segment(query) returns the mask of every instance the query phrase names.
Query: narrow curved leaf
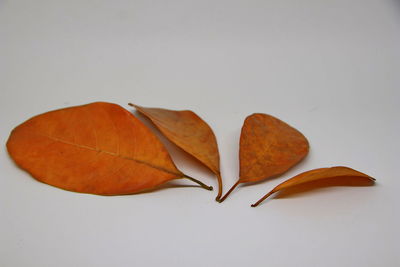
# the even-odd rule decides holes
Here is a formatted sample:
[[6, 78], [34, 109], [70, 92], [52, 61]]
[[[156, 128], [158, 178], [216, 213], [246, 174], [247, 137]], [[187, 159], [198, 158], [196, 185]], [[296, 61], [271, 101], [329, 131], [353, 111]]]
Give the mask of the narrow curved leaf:
[[374, 184], [375, 179], [365, 174], [350, 168], [346, 167], [339, 166], [337, 167], [325, 168], [321, 168], [308, 171], [300, 174], [291, 178], [280, 184], [273, 189], [258, 201], [251, 207], [255, 207], [258, 205], [264, 200], [274, 193], [283, 190], [287, 191], [288, 190], [298, 188], [301, 186], [307, 186], [307, 188], [302, 188], [307, 190], [312, 189], [319, 187], [334, 186], [341, 186], [345, 185], [352, 186], [361, 186], [370, 185]]
[[162, 133], [162, 134], [179, 147], [194, 157], [207, 167], [217, 176], [219, 187], [217, 198], [218, 201], [222, 193], [222, 180], [220, 172], [220, 160], [216, 138], [210, 126], [196, 114], [189, 110], [179, 111], [157, 108], [147, 108], [129, 103], [140, 112], [151, 120]]
[[177, 169], [165, 147], [151, 131], [129, 112], [116, 104], [97, 102], [95, 103], [52, 111], [33, 117], [15, 128], [12, 132], [7, 142], [7, 146], [9, 153], [18, 166], [30, 173], [36, 179], [44, 183], [68, 190], [78, 192], [105, 195], [131, 194], [150, 189], [173, 179], [186, 178], [191, 179]]
[[279, 175], [285, 172], [303, 159], [308, 154], [309, 148], [309, 143], [302, 133], [292, 127], [284, 122], [270, 115], [258, 113], [250, 115], [246, 118], [241, 132], [239, 153], [240, 169], [239, 179], [226, 194], [221, 200], [221, 203], [240, 183], [255, 182]]

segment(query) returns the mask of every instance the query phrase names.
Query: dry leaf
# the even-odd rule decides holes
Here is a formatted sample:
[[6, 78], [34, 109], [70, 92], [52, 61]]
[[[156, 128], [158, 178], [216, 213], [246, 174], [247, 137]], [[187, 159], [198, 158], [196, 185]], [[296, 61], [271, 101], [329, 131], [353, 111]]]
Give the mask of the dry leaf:
[[[373, 185], [375, 180], [375, 179], [363, 173], [357, 171], [353, 169], [346, 167], [340, 167], [323, 168], [311, 170], [300, 174], [292, 178], [285, 181], [277, 186], [253, 205], [250, 206], [255, 207], [272, 194], [281, 190], [289, 191], [289, 190], [298, 188], [304, 186], [300, 190], [302, 191], [309, 190], [320, 187], [333, 186], [342, 186], [346, 185], [351, 186], [360, 186]], [[292, 192], [298, 192], [297, 190]]]
[[239, 157], [240, 165], [240, 172], [239, 179], [225, 195], [220, 201], [222, 202], [240, 183], [255, 182], [279, 175], [285, 172], [304, 158], [308, 153], [309, 149], [309, 145], [307, 140], [302, 133], [292, 127], [284, 122], [272, 116], [265, 114], [256, 113], [251, 115], [246, 118], [241, 132]]
[[218, 200], [222, 193], [222, 181], [220, 171], [220, 162], [217, 142], [214, 134], [209, 125], [196, 114], [190, 110], [178, 111], [156, 108], [148, 108], [135, 105], [130, 103], [129, 105], [133, 106], [140, 112], [150, 119], [163, 134], [171, 141], [179, 147], [197, 159], [207, 167], [217, 176], [219, 188], [217, 197], [215, 198]]
[[33, 117], [15, 128], [8, 139], [7, 146], [10, 155], [19, 166], [30, 173], [33, 177], [42, 182], [71, 191], [104, 195], [130, 194], [150, 189], [173, 179], [185, 178], [193, 180], [207, 189], [211, 189], [202, 183], [185, 175], [177, 169], [165, 147], [151, 131], [129, 112], [116, 104], [98, 102], [95, 103], [52, 111]]

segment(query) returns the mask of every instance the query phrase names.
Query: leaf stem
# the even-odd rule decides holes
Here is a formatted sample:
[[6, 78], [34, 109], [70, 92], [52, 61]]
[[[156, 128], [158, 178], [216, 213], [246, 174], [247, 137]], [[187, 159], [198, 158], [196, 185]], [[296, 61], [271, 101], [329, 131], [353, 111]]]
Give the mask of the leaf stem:
[[219, 202], [222, 194], [222, 178], [220, 173], [218, 173], [217, 175], [216, 173], [218, 184], [218, 193], [215, 200]]
[[250, 206], [252, 207], [256, 207], [267, 198], [275, 192], [273, 191], [271, 191], [265, 195], [259, 200], [255, 203]]
[[224, 201], [231, 192], [239, 185], [240, 181], [237, 181], [225, 195], [221, 198], [219, 200], [220, 203]]
[[198, 184], [203, 188], [207, 190], [212, 191], [213, 189], [213, 187], [211, 186], [209, 186], [198, 180], [194, 178], [187, 175], [185, 175], [182, 177], [190, 180]]

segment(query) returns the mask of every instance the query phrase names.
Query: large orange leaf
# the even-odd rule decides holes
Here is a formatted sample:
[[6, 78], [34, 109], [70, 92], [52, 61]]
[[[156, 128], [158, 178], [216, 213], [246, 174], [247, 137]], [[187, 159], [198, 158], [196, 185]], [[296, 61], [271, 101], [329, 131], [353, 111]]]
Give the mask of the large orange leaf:
[[261, 199], [251, 206], [254, 207], [258, 206], [259, 204], [271, 195], [276, 192], [283, 190], [287, 191], [291, 189], [298, 189], [302, 186], [300, 190], [305, 191], [320, 187], [333, 186], [355, 186], [359, 185], [360, 186], [373, 185], [375, 180], [375, 179], [365, 174], [350, 168], [346, 167], [339, 166], [337, 167], [325, 168], [321, 168], [308, 171], [300, 174], [292, 178], [285, 181], [277, 186], [264, 196]]
[[272, 116], [265, 114], [258, 113], [250, 115], [246, 118], [241, 132], [239, 157], [240, 165], [240, 174], [238, 180], [220, 201], [222, 202], [240, 183], [255, 182], [279, 175], [285, 172], [304, 158], [308, 154], [309, 148], [309, 143], [302, 133], [292, 127], [284, 122]]
[[214, 134], [209, 125], [196, 114], [189, 110], [179, 111], [157, 108], [147, 108], [136, 105], [129, 103], [140, 112], [150, 119], [156, 126], [168, 139], [188, 153], [193, 156], [207, 167], [217, 176], [219, 187], [218, 194], [216, 198], [218, 200], [222, 193], [222, 181], [220, 171], [220, 162], [217, 142]]
[[61, 188], [72, 191], [104, 195], [130, 194], [153, 188], [172, 179], [187, 178], [199, 183], [205, 188], [209, 188], [200, 182], [190, 177], [186, 177], [182, 172], [177, 169], [166, 149], [154, 134], [129, 112], [116, 104], [99, 102], [95, 103], [52, 111], [33, 117], [15, 128], [8, 139], [7, 146], [9, 153], [16, 163], [39, 181]]

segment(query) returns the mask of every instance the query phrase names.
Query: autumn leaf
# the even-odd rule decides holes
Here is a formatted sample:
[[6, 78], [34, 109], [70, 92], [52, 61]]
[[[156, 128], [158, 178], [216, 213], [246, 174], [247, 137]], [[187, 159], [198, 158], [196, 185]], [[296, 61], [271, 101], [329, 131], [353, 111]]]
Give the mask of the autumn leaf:
[[308, 154], [309, 148], [309, 143], [302, 133], [292, 127], [284, 122], [270, 115], [258, 113], [250, 115], [246, 118], [241, 132], [239, 152], [240, 170], [239, 179], [225, 195], [220, 200], [220, 202], [224, 201], [229, 194], [241, 183], [255, 182], [279, 175], [285, 172], [304, 158]]
[[261, 199], [251, 206], [254, 207], [258, 206], [264, 200], [274, 193], [282, 190], [287, 191], [295, 189], [303, 191], [306, 191], [321, 187], [332, 186], [365, 186], [374, 184], [375, 179], [365, 174], [350, 168], [346, 167], [339, 166], [337, 167], [325, 168], [321, 168], [308, 171], [300, 174], [280, 184], [264, 196]]
[[213, 189], [192, 178], [187, 176], [177, 169], [165, 147], [149, 129], [129, 112], [116, 104], [97, 102], [95, 103], [52, 111], [33, 117], [15, 128], [8, 139], [7, 146], [9, 153], [18, 166], [30, 173], [33, 177], [42, 182], [51, 185], [70, 191], [103, 195], [131, 194], [154, 188], [161, 184], [174, 179], [187, 178], [210, 190]]
[[143, 107], [129, 103], [129, 105], [135, 107], [140, 112], [151, 120], [162, 133], [165, 136], [172, 142], [198, 160], [211, 170], [217, 176], [219, 189], [218, 190], [217, 201], [221, 197], [222, 191], [222, 180], [220, 170], [220, 160], [216, 138], [210, 126], [196, 114], [189, 110], [179, 111], [157, 108], [149, 108]]

